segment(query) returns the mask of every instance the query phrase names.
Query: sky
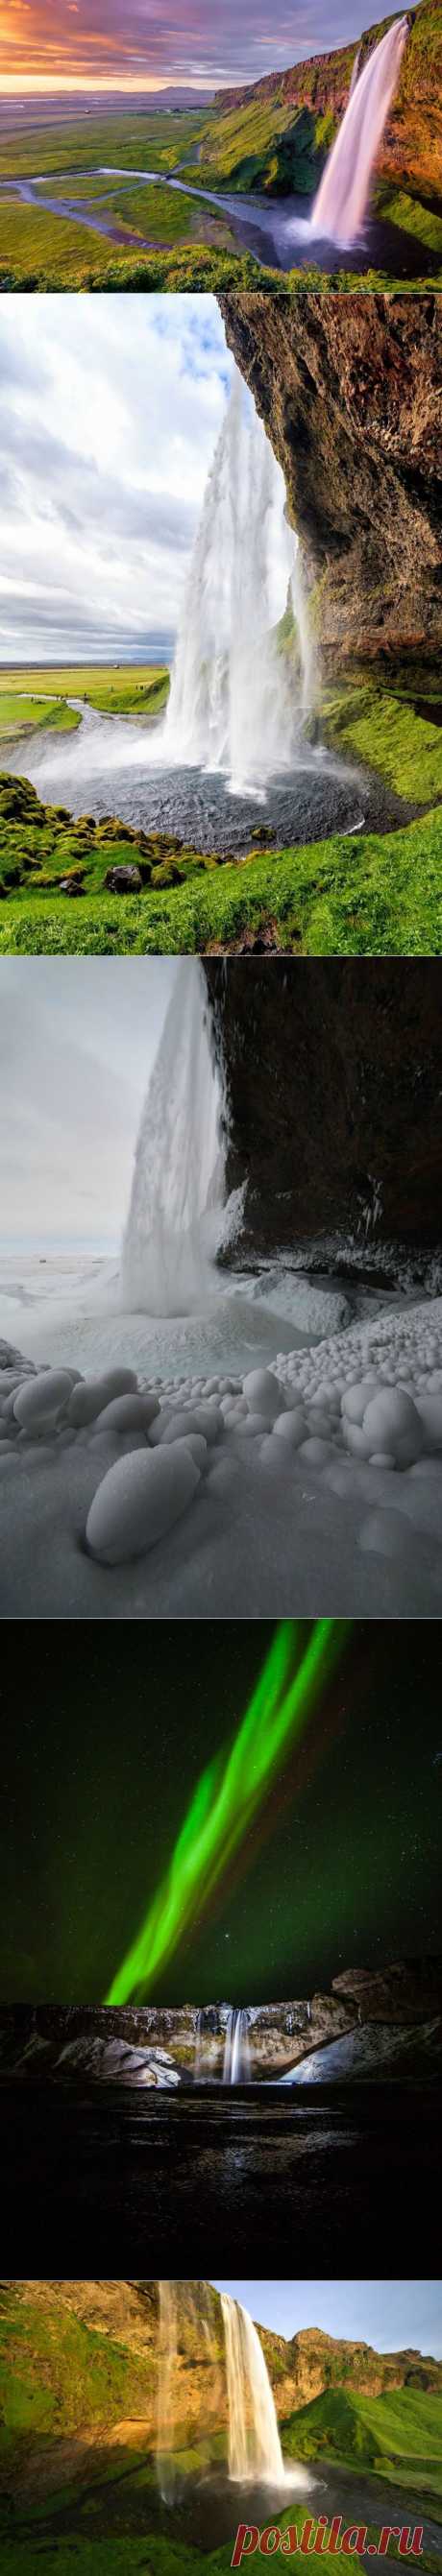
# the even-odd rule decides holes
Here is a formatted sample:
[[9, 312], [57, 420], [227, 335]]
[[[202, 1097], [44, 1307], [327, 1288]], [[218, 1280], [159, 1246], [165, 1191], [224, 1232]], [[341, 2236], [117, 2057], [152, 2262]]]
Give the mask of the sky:
[[[63, 1629], [35, 1631], [30, 1692], [26, 1629], [14, 1633], [14, 1694], [1, 1670], [2, 1799], [0, 1821], [0, 2002], [102, 2003], [170, 1863], [186, 1813], [208, 1762], [233, 1741], [274, 1634], [266, 1623], [212, 1623], [151, 1626], [147, 1649], [143, 1627], [70, 1627], [68, 1654]], [[220, 1878], [215, 1897], [199, 1910], [149, 1996], [151, 2004], [261, 2003], [308, 1998], [350, 1966], [372, 1967], [440, 1952], [440, 1691], [435, 1631], [421, 1623], [356, 1623], [333, 1674], [309, 1718], [303, 1741], [280, 1765], [255, 1825]]]
[[186, 576], [208, 472], [223, 417], [232, 368], [218, 306], [212, 296], [90, 297], [15, 296], [13, 312], [0, 300], [0, 663], [141, 659], [170, 653], [183, 600]]
[[6, 92], [73, 88], [154, 89], [165, 82], [206, 90], [254, 80], [354, 38], [384, 14], [378, 0], [333, 0], [332, 10], [328, 0], [274, 0], [270, 12], [265, 0], [215, 0], [170, 0], [166, 12], [158, 0], [3, 0], [0, 9], [0, 73]]
[[141, 1110], [178, 967], [173, 959], [98, 958], [0, 960], [0, 1083], [3, 1111], [0, 1127], [0, 1197], [2, 1250], [23, 1243], [30, 1247], [82, 1245], [116, 1252], [128, 1208], [134, 1152]]
[[366, 2341], [380, 2352], [416, 2349], [427, 2357], [442, 2358], [442, 2281], [430, 2281], [279, 2281], [229, 2282], [216, 2280], [213, 2285], [219, 2291], [225, 2291], [248, 2310], [255, 2322], [265, 2325], [288, 2338], [307, 2327], [314, 2327], [339, 2338]]

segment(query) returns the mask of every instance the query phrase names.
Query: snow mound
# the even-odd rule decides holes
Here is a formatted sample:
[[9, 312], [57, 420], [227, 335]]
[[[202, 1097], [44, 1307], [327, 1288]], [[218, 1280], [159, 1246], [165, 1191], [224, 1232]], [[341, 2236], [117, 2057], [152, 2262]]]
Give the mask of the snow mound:
[[273, 1365], [248, 1368], [244, 1374], [145, 1378], [125, 1365], [123, 1316], [121, 1363], [87, 1380], [74, 1367], [35, 1367], [15, 1357], [0, 1373], [0, 1603], [7, 1617], [124, 1617], [433, 1616], [440, 1613], [442, 1574], [442, 1299], [392, 1309], [310, 1346], [280, 1351]]

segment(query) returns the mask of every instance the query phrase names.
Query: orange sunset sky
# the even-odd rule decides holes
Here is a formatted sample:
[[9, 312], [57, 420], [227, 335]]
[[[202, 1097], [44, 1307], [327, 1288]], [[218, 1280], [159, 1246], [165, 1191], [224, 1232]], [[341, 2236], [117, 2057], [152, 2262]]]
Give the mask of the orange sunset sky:
[[0, 94], [99, 89], [154, 90], [166, 84], [211, 90], [232, 81], [251, 80], [357, 35], [367, 20], [382, 14], [377, 0], [331, 0], [275, 0], [231, 0], [0, 0]]

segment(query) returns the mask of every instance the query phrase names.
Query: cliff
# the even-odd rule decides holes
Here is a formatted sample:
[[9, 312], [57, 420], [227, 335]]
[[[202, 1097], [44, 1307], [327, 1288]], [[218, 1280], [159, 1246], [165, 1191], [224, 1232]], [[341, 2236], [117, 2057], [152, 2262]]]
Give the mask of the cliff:
[[[0, 2286], [0, 2410], [9, 2427], [9, 2443], [3, 2438], [2, 2459], [9, 2486], [14, 2452], [23, 2487], [32, 2479], [37, 2493], [47, 2478], [57, 2485], [73, 2475], [91, 2479], [91, 2448], [100, 2453], [100, 2475], [104, 2469], [106, 2446], [117, 2444], [122, 2475], [125, 2455], [137, 2449], [139, 2460], [156, 2442], [158, 2393], [159, 2282], [138, 2280], [31, 2280], [4, 2280]], [[389, 2391], [441, 2392], [442, 2364], [413, 2350], [381, 2355], [363, 2341], [348, 2342], [311, 2327], [287, 2339], [264, 2328], [259, 2330], [281, 2425], [327, 2392], [343, 2388], [357, 2399], [367, 2396], [384, 2401]], [[171, 2285], [175, 2312], [170, 2322], [170, 2375], [168, 2381], [168, 2416], [171, 2443], [204, 2441], [206, 2458], [210, 2439], [225, 2434], [227, 2407], [223, 2324], [220, 2298], [209, 2282], [181, 2281]], [[18, 2386], [21, 2391], [21, 2412], [14, 2411], [13, 2395]], [[307, 2431], [315, 2438], [315, 2414]], [[296, 2421], [290, 2447], [296, 2450]]]
[[222, 961], [206, 958], [204, 967], [214, 1015], [215, 1038], [225, 1069], [228, 1105], [227, 1187], [234, 1190], [248, 1174], [242, 1249], [253, 1256], [331, 1234], [365, 1239], [368, 1265], [371, 1246], [394, 1242], [429, 1248], [440, 1241], [442, 1192], [442, 1114], [439, 968], [428, 961], [410, 960], [404, 977], [400, 961], [372, 960], [368, 968], [349, 958], [297, 963], [295, 1008], [293, 1002], [293, 972], [281, 957], [273, 959], [236, 959], [234, 972], [226, 975]]
[[[220, 2001], [199, 2010], [196, 2004], [177, 2008], [39, 2005], [0, 2008], [0, 2073], [5, 2080], [119, 2083], [168, 2088], [184, 2080], [193, 2082], [197, 2060], [201, 2076], [221, 2080], [229, 2005]], [[346, 2039], [353, 2042], [357, 2057], [364, 2032], [370, 2041], [366, 2060], [370, 2074], [389, 2072], [389, 2051], [394, 2072], [399, 2039], [401, 2056], [423, 2065], [437, 2062], [442, 2004], [442, 1965], [438, 1960], [396, 1962], [382, 1971], [349, 1970], [333, 1980], [330, 1994], [315, 1993], [311, 1998], [248, 2007], [253, 2075], [280, 2078], [317, 2053], [320, 2074], [321, 2052]], [[352, 2073], [352, 2049], [342, 2071]]]
[[[309, 195], [316, 185], [328, 150], [347, 105], [353, 65], [359, 50], [361, 68], [395, 17], [405, 13], [397, 10], [371, 25], [359, 40], [294, 66], [282, 74], [271, 74], [251, 86], [215, 95], [208, 136], [204, 143], [204, 161], [229, 177], [229, 185], [247, 189], [256, 187], [278, 195], [290, 188]], [[439, 0], [420, 0], [420, 6], [408, 12], [410, 31], [402, 63], [400, 79], [385, 130], [378, 163], [378, 175], [428, 205], [440, 202], [442, 154], [442, 24]]]
[[228, 343], [251, 390], [285, 479], [289, 517], [299, 536], [308, 592], [324, 670], [356, 660], [412, 662], [435, 656], [442, 640], [442, 298], [356, 294], [348, 298], [307, 291], [290, 299], [275, 299], [261, 292], [220, 297]]

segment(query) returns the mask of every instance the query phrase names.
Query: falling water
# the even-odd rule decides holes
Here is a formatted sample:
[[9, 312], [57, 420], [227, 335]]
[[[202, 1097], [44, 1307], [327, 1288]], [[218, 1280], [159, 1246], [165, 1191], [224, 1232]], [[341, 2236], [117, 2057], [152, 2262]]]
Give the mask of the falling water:
[[348, 100], [347, 104], [349, 104], [353, 96], [356, 87], [359, 74], [361, 47], [358, 47], [355, 56], [352, 69]]
[[221, 2294], [225, 2339], [228, 2404], [228, 2461], [230, 2478], [238, 2480], [255, 2477], [271, 2482], [276, 2488], [285, 2485], [285, 2473], [274, 2402], [260, 2339], [250, 2317], [244, 2309], [225, 2294]]
[[[270, 776], [292, 765], [312, 682], [312, 664], [296, 539], [286, 520], [284, 480], [249, 395], [235, 369], [230, 399], [209, 477], [190, 572], [173, 672], [164, 735], [164, 750], [168, 760], [226, 773], [233, 792], [260, 792]], [[278, 641], [277, 623], [288, 604], [297, 625], [299, 676]]]
[[122, 1253], [121, 1296], [125, 1308], [158, 1316], [183, 1315], [206, 1302], [212, 1283], [212, 1267], [224, 1224], [224, 1160], [222, 1140], [222, 1090], [210, 1045], [203, 974], [198, 959], [181, 960], [143, 1110], [137, 1144], [131, 1200]]
[[[209, 2462], [223, 2409], [223, 2380], [217, 2302], [211, 2285], [206, 2282], [159, 2280], [159, 2304], [157, 2439], [157, 2479], [163, 2502], [171, 2505], [183, 2489], [186, 2473], [184, 2454], [192, 2432], [202, 2458]], [[200, 2406], [194, 2382], [195, 2358], [203, 2378]]]
[[233, 2085], [250, 2081], [251, 2071], [251, 2061], [249, 2035], [248, 2014], [244, 2009], [233, 2008], [229, 2011], [226, 2034], [223, 2069], [223, 2085]]
[[393, 24], [369, 56], [363, 70], [352, 85], [344, 117], [327, 162], [310, 218], [310, 230], [316, 237], [350, 248], [358, 239], [367, 213], [371, 178], [391, 102], [395, 92], [408, 31], [408, 20], [405, 16]]
[[157, 2444], [157, 2476], [161, 2494], [165, 2503], [172, 2503], [176, 2492], [176, 2471], [172, 2445], [173, 2427], [173, 2383], [177, 2359], [178, 2337], [176, 2283], [169, 2280], [159, 2280], [159, 2350], [158, 2373]]

